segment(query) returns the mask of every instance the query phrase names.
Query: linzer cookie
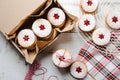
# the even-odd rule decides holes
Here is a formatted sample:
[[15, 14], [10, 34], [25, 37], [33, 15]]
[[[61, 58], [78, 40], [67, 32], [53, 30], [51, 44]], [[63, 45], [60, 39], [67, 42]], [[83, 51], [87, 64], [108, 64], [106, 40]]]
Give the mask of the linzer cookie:
[[45, 19], [41, 18], [36, 20], [35, 20], [32, 26], [32, 29], [35, 34], [40, 38], [48, 39], [51, 35], [52, 33], [52, 27], [49, 21]]
[[111, 13], [110, 11], [106, 17], [106, 22], [110, 28], [111, 27], [113, 29], [120, 29], [120, 12], [116, 11], [112, 11]]
[[98, 5], [98, 0], [82, 0], [81, 2], [81, 6], [83, 10], [83, 11], [88, 12], [93, 12], [97, 9]]
[[111, 35], [110, 31], [106, 29], [102, 28], [99, 28], [95, 30], [92, 35], [93, 42], [98, 45], [103, 46], [109, 43]]
[[28, 49], [32, 49], [35, 48], [36, 41], [36, 37], [32, 31], [33, 30], [28, 29], [24, 29], [19, 32], [17, 37], [19, 45], [23, 47], [24, 48]]
[[61, 68], [65, 68], [69, 66], [70, 66], [70, 65], [72, 61], [72, 55], [68, 50], [64, 49], [59, 49], [61, 50], [57, 50], [57, 51], [53, 53], [52, 58], [53, 63], [58, 67]]
[[73, 77], [77, 79], [81, 79], [85, 77], [87, 74], [87, 70], [88, 72], [86, 64], [81, 61], [76, 61], [71, 65], [70, 70], [70, 72]]
[[84, 14], [86, 15], [83, 15], [79, 21], [79, 28], [83, 31], [87, 32], [92, 31], [95, 27], [95, 19], [93, 15], [89, 14]]
[[47, 18], [54, 27], [58, 27], [61, 28], [65, 23], [66, 18], [65, 14], [60, 8], [54, 7], [55, 8], [51, 8], [48, 13], [47, 16]]

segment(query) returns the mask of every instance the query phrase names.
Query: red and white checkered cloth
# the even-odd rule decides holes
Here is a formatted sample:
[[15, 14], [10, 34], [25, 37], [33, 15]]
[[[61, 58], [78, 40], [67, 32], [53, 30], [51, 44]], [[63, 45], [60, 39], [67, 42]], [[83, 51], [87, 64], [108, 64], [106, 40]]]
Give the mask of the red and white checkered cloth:
[[120, 80], [120, 31], [115, 31], [110, 33], [112, 34], [110, 42], [107, 46], [101, 47], [96, 45], [91, 41], [87, 41], [87, 42], [81, 49], [78, 55], [80, 60], [84, 61], [87, 65], [89, 74], [93, 76], [96, 80]]

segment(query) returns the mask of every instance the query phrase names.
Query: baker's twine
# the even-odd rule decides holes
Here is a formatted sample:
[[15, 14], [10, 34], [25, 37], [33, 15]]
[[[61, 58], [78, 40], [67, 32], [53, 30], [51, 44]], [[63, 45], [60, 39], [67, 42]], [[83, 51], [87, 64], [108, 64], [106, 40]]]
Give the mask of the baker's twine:
[[[40, 65], [39, 61], [36, 60], [33, 62], [34, 63], [29, 66], [29, 69], [26, 75], [24, 80], [32, 80], [32, 77], [35, 76], [43, 76], [42, 79], [42, 80], [46, 80], [45, 79], [45, 72], [46, 74], [47, 72], [47, 68], [43, 67], [41, 67], [41, 63]], [[51, 75], [47, 78], [49, 79], [46, 79], [47, 80], [52, 80], [52, 78], [56, 78], [54, 79], [59, 80], [57, 76], [53, 75]], [[37, 74], [35, 72], [37, 71], [41, 71], [41, 73]]]

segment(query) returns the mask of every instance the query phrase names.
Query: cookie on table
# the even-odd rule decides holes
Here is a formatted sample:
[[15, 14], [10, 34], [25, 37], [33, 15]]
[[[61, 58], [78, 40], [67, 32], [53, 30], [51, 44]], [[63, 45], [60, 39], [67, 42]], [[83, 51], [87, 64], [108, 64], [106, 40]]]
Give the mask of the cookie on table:
[[47, 16], [47, 18], [53, 26], [59, 28], [63, 27], [63, 26], [65, 23], [66, 18], [65, 14], [62, 9], [55, 7], [53, 8], [51, 8], [48, 13]]
[[120, 12], [116, 11], [112, 11], [108, 13], [106, 17], [106, 22], [110, 28], [115, 29], [120, 29]]
[[55, 65], [60, 68], [65, 68], [69, 66], [70, 66], [70, 65], [72, 61], [72, 55], [68, 50], [64, 49], [60, 49], [56, 51], [55, 51], [52, 56], [52, 60]]
[[82, 0], [81, 3], [81, 8], [84, 10], [82, 11], [89, 12], [95, 12], [98, 6], [98, 0]]
[[89, 14], [85, 14], [80, 18], [79, 23], [79, 28], [83, 31], [87, 32], [92, 31], [95, 27], [96, 23], [95, 22], [95, 17], [93, 15]]
[[104, 28], [99, 28], [95, 30], [92, 35], [93, 42], [98, 45], [101, 46], [107, 45], [110, 41], [111, 35], [110, 31]]
[[52, 26], [48, 20], [41, 18], [36, 20], [35, 20], [32, 25], [32, 29], [35, 34], [40, 38], [47, 39], [52, 35]]
[[76, 61], [71, 65], [70, 69], [70, 73], [74, 78], [78, 79], [82, 79], [86, 76], [88, 71], [87, 67], [85, 63], [81, 61]]
[[35, 47], [36, 41], [36, 37], [33, 32], [32, 30], [28, 29], [24, 29], [20, 31], [17, 36], [18, 44], [24, 48], [29, 49], [34, 49]]

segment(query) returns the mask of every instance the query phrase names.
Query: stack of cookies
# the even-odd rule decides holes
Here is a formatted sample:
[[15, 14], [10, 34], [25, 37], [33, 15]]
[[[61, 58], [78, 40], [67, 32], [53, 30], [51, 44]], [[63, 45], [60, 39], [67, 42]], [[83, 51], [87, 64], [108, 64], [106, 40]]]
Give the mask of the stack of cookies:
[[53, 32], [53, 29], [56, 28], [62, 28], [64, 25], [66, 20], [66, 16], [63, 10], [57, 7], [54, 7], [52, 8], [48, 11], [47, 16], [46, 18], [39, 18], [34, 21], [32, 25], [31, 29], [24, 29], [18, 32], [17, 41], [18, 39], [18, 44], [22, 47], [27, 49], [30, 50], [35, 48], [36, 41], [39, 39], [47, 40], [48, 39], [52, 36]]

